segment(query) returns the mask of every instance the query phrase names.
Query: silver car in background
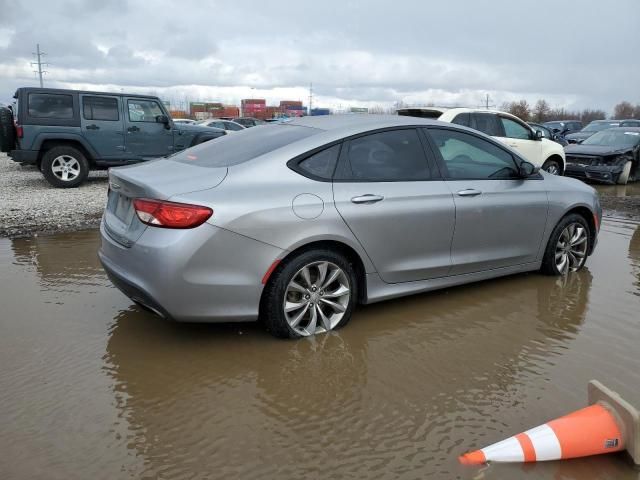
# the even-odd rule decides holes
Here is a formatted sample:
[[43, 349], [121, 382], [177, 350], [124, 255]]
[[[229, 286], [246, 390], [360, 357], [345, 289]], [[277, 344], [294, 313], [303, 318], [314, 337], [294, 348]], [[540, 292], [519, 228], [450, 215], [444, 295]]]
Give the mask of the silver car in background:
[[580, 269], [595, 247], [602, 213], [595, 190], [579, 181], [542, 173], [506, 146], [477, 131], [454, 124], [403, 116], [346, 115], [305, 118], [247, 129], [189, 149], [165, 159], [110, 170], [108, 203], [101, 225], [102, 245], [98, 256], [114, 284], [136, 302], [166, 318], [190, 322], [253, 321], [261, 318], [273, 334], [280, 337], [309, 336], [346, 325], [356, 305], [527, 271], [559, 275]]

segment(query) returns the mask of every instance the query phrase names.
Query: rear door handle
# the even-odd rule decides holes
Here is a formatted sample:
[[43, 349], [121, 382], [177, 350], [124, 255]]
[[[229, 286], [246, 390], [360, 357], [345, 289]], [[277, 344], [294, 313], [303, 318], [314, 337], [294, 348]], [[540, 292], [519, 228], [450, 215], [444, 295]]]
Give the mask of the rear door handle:
[[136, 132], [140, 131], [140, 128], [136, 126], [133, 126], [128, 128], [128, 132]]
[[372, 204], [380, 201], [384, 199], [384, 196], [370, 194], [366, 194], [364, 195], [353, 197], [351, 198], [351, 202], [357, 204]]
[[98, 130], [101, 128], [98, 125], [92, 124], [85, 127], [87, 128], [85, 129], [90, 130]]
[[472, 189], [464, 189], [457, 192], [458, 197], [459, 196], [466, 197], [472, 197], [480, 195], [482, 193], [480, 190]]

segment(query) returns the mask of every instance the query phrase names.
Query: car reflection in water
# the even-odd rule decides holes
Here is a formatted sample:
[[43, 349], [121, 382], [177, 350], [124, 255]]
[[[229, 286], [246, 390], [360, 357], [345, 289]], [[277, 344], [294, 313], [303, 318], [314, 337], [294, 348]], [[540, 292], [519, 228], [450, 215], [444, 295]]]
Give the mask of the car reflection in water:
[[537, 275], [524, 275], [363, 307], [348, 329], [302, 342], [275, 341], [254, 325], [181, 325], [164, 322], [134, 306], [118, 314], [108, 342], [105, 371], [113, 378], [117, 407], [130, 424], [129, 446], [145, 458], [146, 474], [153, 476], [165, 471], [187, 476], [199, 471], [214, 472], [221, 477], [290, 477], [329, 475], [364, 477], [378, 470], [395, 473], [417, 471], [426, 477], [457, 469], [456, 456], [468, 445], [482, 445], [489, 436], [538, 423], [537, 413], [523, 410], [528, 395], [543, 396], [552, 403], [557, 391], [545, 383], [545, 373], [579, 333], [589, 301], [592, 276], [587, 268], [559, 280]]

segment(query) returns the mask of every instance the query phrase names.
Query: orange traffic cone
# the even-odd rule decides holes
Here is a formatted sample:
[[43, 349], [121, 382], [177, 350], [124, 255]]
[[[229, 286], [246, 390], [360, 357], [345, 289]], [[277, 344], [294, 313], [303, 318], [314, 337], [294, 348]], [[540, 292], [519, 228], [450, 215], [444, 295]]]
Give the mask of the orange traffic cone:
[[590, 381], [589, 386], [589, 400], [590, 406], [481, 449], [462, 455], [459, 459], [462, 464], [477, 465], [489, 462], [529, 462], [573, 458], [627, 450], [636, 464], [640, 464], [640, 415], [635, 409], [616, 394], [596, 381]]

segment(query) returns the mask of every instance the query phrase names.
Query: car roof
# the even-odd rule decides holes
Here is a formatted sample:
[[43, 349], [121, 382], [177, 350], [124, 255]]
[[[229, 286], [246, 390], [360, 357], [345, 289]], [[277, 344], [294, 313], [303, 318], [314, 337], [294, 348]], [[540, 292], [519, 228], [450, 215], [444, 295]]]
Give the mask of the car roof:
[[449, 126], [449, 124], [435, 120], [409, 116], [366, 114], [345, 114], [341, 115], [309, 116], [293, 118], [289, 120], [282, 122], [283, 125], [291, 125], [314, 128], [319, 130], [330, 131], [345, 129], [352, 130], [360, 130], [364, 131], [373, 129], [400, 126], [431, 125], [436, 125]]
[[49, 88], [29, 87], [21, 87], [16, 90], [15, 98], [17, 98], [19, 91], [27, 91], [35, 93], [55, 93], [59, 94], [63, 93], [68, 94], [74, 93], [75, 94], [86, 94], [105, 95], [126, 97], [147, 98], [157, 100], [157, 96], [132, 93], [114, 92], [92, 91], [86, 90], [64, 89]]

